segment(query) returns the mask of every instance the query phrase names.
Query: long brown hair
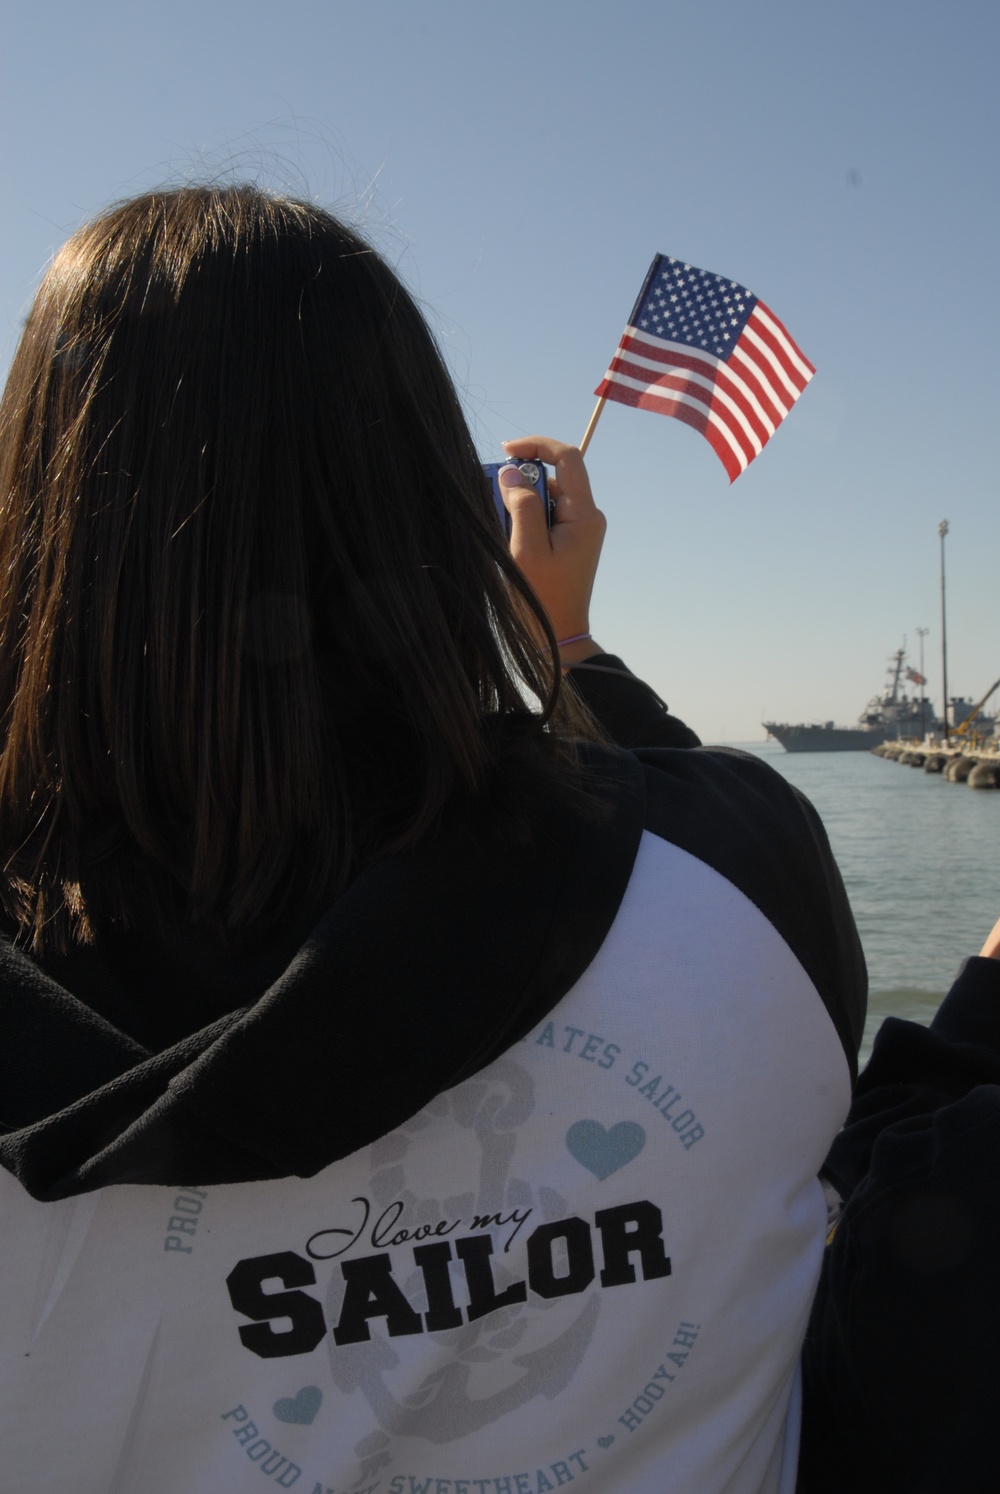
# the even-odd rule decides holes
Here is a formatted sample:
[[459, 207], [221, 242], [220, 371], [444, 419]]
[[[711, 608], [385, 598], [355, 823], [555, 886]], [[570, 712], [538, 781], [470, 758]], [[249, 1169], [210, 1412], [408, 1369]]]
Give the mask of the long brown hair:
[[481, 794], [503, 747], [496, 720], [514, 722], [532, 742], [556, 708], [560, 679], [551, 654], [536, 650], [531, 627], [554, 642], [540, 608], [508, 557], [457, 396], [421, 314], [393, 272], [365, 241], [318, 207], [234, 186], [157, 191], [113, 208], [74, 234], [49, 269], [27, 321], [0, 408], [0, 903], [38, 953], [93, 939], [101, 923], [170, 916], [207, 924], [225, 937], [267, 932], [297, 904], [332, 898], [369, 859], [416, 844], [456, 794]]

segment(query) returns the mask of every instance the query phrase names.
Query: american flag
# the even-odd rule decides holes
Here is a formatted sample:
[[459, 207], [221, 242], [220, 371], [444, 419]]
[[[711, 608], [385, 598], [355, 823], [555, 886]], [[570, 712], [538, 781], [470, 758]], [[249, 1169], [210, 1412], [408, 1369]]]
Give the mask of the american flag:
[[750, 464], [787, 414], [815, 372], [774, 314], [741, 284], [668, 256], [656, 255], [606, 376], [595, 392], [600, 397], [679, 418], [703, 434], [715, 449], [732, 481]]

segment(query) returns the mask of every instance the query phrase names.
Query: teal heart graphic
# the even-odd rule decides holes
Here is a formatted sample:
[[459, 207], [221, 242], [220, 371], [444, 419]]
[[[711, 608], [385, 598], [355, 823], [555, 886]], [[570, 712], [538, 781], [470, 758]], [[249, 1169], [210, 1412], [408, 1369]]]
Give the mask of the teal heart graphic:
[[567, 1148], [573, 1157], [602, 1181], [634, 1159], [644, 1148], [646, 1137], [644, 1129], [635, 1122], [622, 1121], [606, 1130], [598, 1121], [582, 1119], [571, 1126], [566, 1135]]
[[273, 1404], [273, 1413], [280, 1422], [307, 1425], [312, 1424], [324, 1398], [321, 1391], [315, 1384], [301, 1388], [293, 1398], [281, 1398]]
[[599, 1447], [606, 1449], [612, 1445], [615, 1440], [613, 1433], [612, 1435], [602, 1436], [597, 1439]]

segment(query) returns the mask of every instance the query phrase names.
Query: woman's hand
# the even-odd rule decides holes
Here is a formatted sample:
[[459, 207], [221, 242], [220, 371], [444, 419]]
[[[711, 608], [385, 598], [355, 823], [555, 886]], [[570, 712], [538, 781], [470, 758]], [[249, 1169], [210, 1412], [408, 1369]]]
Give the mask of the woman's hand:
[[[500, 489], [511, 520], [511, 554], [544, 608], [558, 641], [589, 633], [589, 605], [606, 526], [605, 518], [595, 505], [583, 459], [578, 449], [550, 439], [532, 436], [502, 443], [506, 452], [516, 461], [537, 460], [555, 466], [555, 478], [549, 482], [549, 493], [554, 502], [553, 522], [550, 529], [536, 490], [524, 486], [516, 467], [500, 470]], [[591, 638], [560, 648], [560, 659], [564, 667], [602, 651]]]
[[1000, 920], [998, 920], [988, 936], [980, 952], [980, 957], [1000, 959]]

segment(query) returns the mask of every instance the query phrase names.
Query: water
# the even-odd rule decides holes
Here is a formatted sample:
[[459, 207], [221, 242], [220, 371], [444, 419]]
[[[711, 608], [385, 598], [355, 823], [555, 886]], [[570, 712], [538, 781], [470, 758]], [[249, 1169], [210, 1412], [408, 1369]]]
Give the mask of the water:
[[869, 1013], [862, 1056], [867, 1058], [876, 1029], [888, 1014], [928, 1023], [965, 955], [976, 954], [1000, 913], [1000, 791], [977, 791], [864, 752], [788, 754], [776, 743], [740, 744], [763, 758], [806, 794], [822, 817], [846, 885], [868, 963], [870, 983]]

